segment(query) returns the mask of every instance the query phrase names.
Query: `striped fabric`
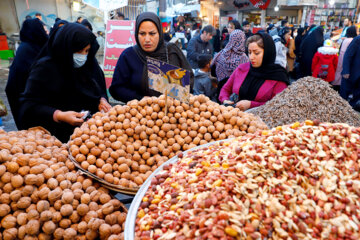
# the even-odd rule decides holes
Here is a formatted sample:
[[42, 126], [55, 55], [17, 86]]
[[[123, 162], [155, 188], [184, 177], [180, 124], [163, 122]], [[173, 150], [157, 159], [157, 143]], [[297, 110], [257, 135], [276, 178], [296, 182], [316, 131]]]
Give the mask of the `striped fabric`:
[[132, 20], [136, 20], [136, 17], [143, 12], [144, 12], [146, 1], [147, 0], [128, 0], [128, 5], [117, 10], [124, 14], [126, 19]]

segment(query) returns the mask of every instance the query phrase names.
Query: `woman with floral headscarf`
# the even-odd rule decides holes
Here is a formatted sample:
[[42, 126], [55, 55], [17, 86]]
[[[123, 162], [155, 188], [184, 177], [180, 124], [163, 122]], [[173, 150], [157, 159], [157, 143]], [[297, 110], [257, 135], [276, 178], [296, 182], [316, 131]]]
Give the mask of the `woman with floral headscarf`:
[[219, 82], [219, 88], [225, 84], [227, 79], [228, 79], [237, 67], [241, 64], [249, 62], [249, 59], [245, 53], [245, 48], [246, 38], [245, 33], [241, 30], [234, 30], [230, 35], [229, 41], [225, 48], [218, 53], [214, 58], [212, 62], [212, 66], [216, 68], [216, 75]]

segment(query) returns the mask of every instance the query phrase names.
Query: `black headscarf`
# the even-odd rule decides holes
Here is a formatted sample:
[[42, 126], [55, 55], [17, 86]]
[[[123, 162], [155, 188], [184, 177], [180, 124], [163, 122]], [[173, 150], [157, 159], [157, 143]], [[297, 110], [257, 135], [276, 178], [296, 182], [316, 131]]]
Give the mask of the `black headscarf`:
[[348, 27], [346, 31], [346, 38], [355, 38], [357, 35], [357, 31], [356, 26], [352, 25], [353, 26]]
[[51, 27], [50, 34], [49, 33], [50, 37], [54, 32], [56, 32], [57, 29], [61, 27], [62, 26], [58, 26], [62, 24], [64, 25], [68, 23], [69, 22], [65, 20], [61, 20], [61, 19], [57, 21], [56, 21], [52, 28]]
[[[98, 101], [98, 97], [101, 93], [101, 87], [98, 81], [91, 76], [97, 64], [95, 55], [99, 48], [99, 46], [96, 40], [96, 36], [88, 29], [76, 23], [68, 23], [59, 29], [49, 41], [47, 55], [51, 57], [59, 66], [67, 77], [67, 80], [75, 83], [77, 89], [83, 94], [94, 99], [94, 101]], [[81, 68], [73, 68], [73, 54], [85, 48], [89, 43], [91, 46], [88, 54], [86, 63]]]
[[285, 35], [291, 31], [291, 28], [287, 27], [282, 27], [284, 28], [281, 28], [279, 32], [279, 36], [281, 40], [281, 41], [285, 46], [286, 42]]
[[[137, 45], [133, 47], [137, 55], [143, 63], [144, 65], [142, 77], [142, 85], [141, 83], [142, 94], [145, 96], [158, 96], [161, 94], [148, 88], [148, 82], [147, 57], [154, 58], [173, 65], [180, 67], [189, 71], [191, 76], [193, 76], [192, 70], [187, 60], [180, 49], [174, 44], [164, 42], [164, 37], [161, 25], [161, 21], [157, 15], [151, 12], [145, 12], [137, 16], [136, 22], [135, 37]], [[142, 49], [138, 37], [140, 24], [145, 21], [149, 21], [153, 22], [156, 26], [159, 34], [159, 42], [156, 49], [152, 52], [147, 52]], [[190, 83], [192, 89], [193, 84], [191, 79]]]
[[81, 23], [81, 25], [82, 25], [89, 28], [91, 32], [92, 30], [93, 32], [93, 28], [91, 24], [87, 19], [83, 19]]
[[286, 70], [278, 64], [275, 64], [276, 52], [275, 44], [272, 38], [269, 34], [261, 32], [256, 34], [260, 36], [263, 40], [264, 48], [264, 52], [262, 64], [260, 67], [256, 68], [250, 66], [250, 69], [246, 77], [239, 90], [239, 100], [254, 100], [260, 88], [266, 80], [273, 80], [283, 82], [289, 85], [289, 81]]
[[23, 42], [27, 42], [41, 47], [45, 44], [48, 39], [48, 35], [44, 29], [43, 23], [37, 18], [33, 18], [35, 19], [29, 19], [24, 21], [22, 27], [20, 31], [20, 40]]

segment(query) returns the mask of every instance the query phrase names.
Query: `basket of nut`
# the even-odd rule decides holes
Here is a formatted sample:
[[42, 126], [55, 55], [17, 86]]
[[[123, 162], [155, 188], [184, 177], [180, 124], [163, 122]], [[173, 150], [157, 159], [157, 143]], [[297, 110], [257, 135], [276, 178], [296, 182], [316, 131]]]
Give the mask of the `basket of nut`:
[[125, 239], [192, 239], [196, 238], [211, 239], [360, 239], [360, 182], [359, 177], [360, 129], [344, 124], [321, 123], [308, 120], [302, 123], [297, 122], [291, 125], [282, 126], [207, 146], [179, 156], [175, 164], [171, 162], [158, 171], [155, 176], [148, 180], [147, 185], [136, 195], [136, 202], [130, 210], [133, 214], [127, 215]]
[[260, 130], [268, 129], [266, 125], [256, 116], [242, 112], [237, 108], [222, 106], [211, 101], [206, 96], [191, 96], [189, 104], [169, 98], [166, 106], [165, 96], [155, 97], [146, 97], [139, 101], [135, 100], [129, 102], [124, 106], [115, 106], [107, 113], [97, 113], [80, 127], [76, 128], [68, 144], [71, 157], [78, 168], [89, 176], [101, 182], [104, 186], [116, 191], [134, 194], [149, 176], [154, 171], [165, 162], [180, 152], [214, 141], [240, 136]]

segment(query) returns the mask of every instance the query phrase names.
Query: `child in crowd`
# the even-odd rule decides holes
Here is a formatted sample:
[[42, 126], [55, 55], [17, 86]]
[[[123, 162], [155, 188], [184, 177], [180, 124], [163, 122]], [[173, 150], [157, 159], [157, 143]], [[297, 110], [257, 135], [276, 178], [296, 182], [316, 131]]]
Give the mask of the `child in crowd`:
[[314, 56], [312, 63], [312, 76], [321, 78], [328, 82], [332, 82], [335, 78], [335, 74], [338, 62], [338, 49], [334, 48], [333, 46], [333, 42], [330, 40], [326, 40], [323, 47], [318, 48], [317, 52]]
[[203, 94], [210, 98], [211, 100], [216, 102], [217, 100], [217, 79], [213, 77], [210, 75], [211, 69], [210, 65], [212, 58], [213, 57], [209, 54], [203, 54], [199, 55], [197, 60], [199, 68], [195, 70], [194, 88], [193, 89], [194, 95], [198, 95]]

